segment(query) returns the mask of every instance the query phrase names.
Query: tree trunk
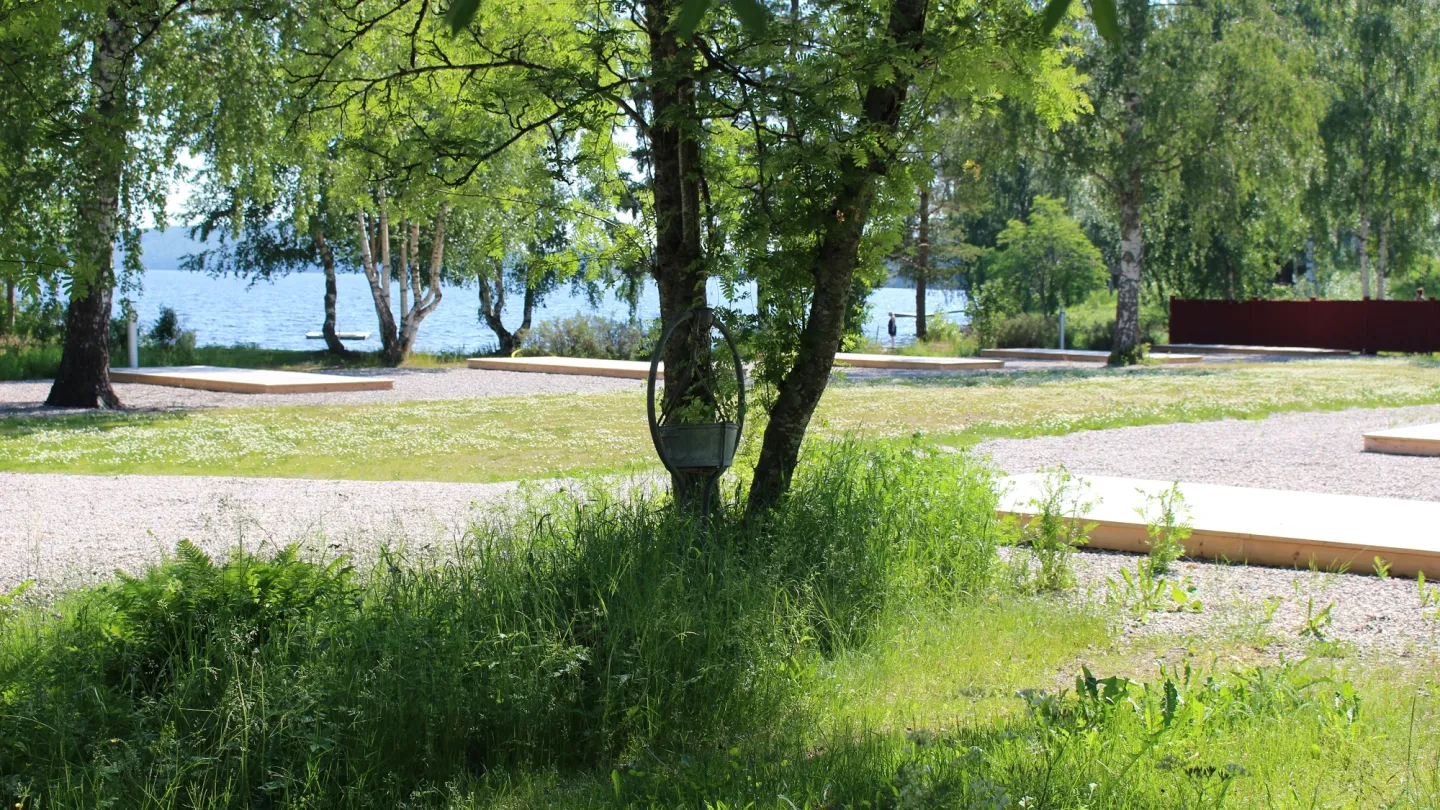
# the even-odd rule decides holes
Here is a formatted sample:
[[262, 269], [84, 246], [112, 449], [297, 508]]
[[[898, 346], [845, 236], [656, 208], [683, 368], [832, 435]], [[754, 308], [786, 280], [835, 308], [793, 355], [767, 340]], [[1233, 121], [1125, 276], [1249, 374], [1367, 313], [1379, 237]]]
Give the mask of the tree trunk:
[[503, 324], [503, 310], [505, 298], [503, 265], [498, 265], [496, 271], [495, 289], [492, 294], [488, 279], [482, 274], [478, 279], [481, 316], [497, 338], [498, 346], [497, 353], [503, 356], [510, 356], [522, 346], [531, 329], [535, 300], [535, 283], [526, 275], [521, 326], [512, 332]]
[[[647, 81], [652, 110], [648, 136], [652, 159], [651, 180], [656, 226], [656, 246], [653, 270], [658, 289], [662, 322], [668, 326], [689, 309], [707, 305], [706, 284], [707, 277], [700, 234], [700, 196], [701, 174], [698, 132], [701, 128], [695, 101], [695, 71], [692, 48], [677, 41], [671, 19], [680, 4], [677, 0], [644, 0], [645, 22], [650, 47], [650, 75]], [[663, 360], [670, 376], [664, 391], [661, 412], [670, 412], [685, 403], [707, 395], [696, 374], [688, 384], [678, 384], [678, 371], [709, 347], [697, 345], [682, 334], [664, 347]], [[706, 476], [683, 474], [672, 475], [672, 491], [677, 505], [688, 509], [698, 504]]]
[[1375, 266], [1375, 296], [1377, 300], [1385, 300], [1385, 278], [1388, 267], [1388, 250], [1390, 223], [1388, 216], [1381, 220], [1379, 241]]
[[334, 256], [325, 238], [323, 229], [316, 225], [312, 225], [311, 234], [321, 259], [325, 277], [324, 320], [322, 327], [322, 333], [328, 352], [341, 357], [348, 357], [352, 354], [344, 345], [336, 333], [338, 289]]
[[1143, 239], [1141, 219], [1141, 205], [1138, 193], [1124, 195], [1120, 201], [1121, 229], [1120, 272], [1117, 279], [1117, 300], [1116, 321], [1110, 363], [1117, 366], [1137, 362], [1140, 338], [1139, 321], [1139, 298], [1143, 253]]
[[1116, 322], [1109, 362], [1113, 365], [1126, 365], [1139, 361], [1140, 284], [1143, 265], [1143, 232], [1142, 228], [1144, 177], [1140, 162], [1144, 138], [1141, 93], [1133, 87], [1125, 92], [1124, 103], [1126, 118], [1124, 137], [1128, 165], [1125, 172], [1124, 187], [1119, 198], [1121, 237], [1120, 273], [1117, 278], [1117, 299]]
[[78, 203], [82, 233], [77, 248], [77, 267], [66, 317], [66, 330], [59, 368], [46, 401], [51, 406], [90, 408], [103, 407], [118, 408], [121, 404], [109, 380], [109, 330], [114, 282], [114, 242], [118, 227], [118, 211], [126, 133], [124, 121], [128, 104], [127, 59], [131, 47], [130, 36], [117, 8], [108, 8], [106, 26], [93, 45], [90, 77], [93, 118], [86, 151], [93, 162], [88, 167], [84, 195]]
[[1362, 300], [1369, 300], [1371, 296], [1369, 266], [1369, 240], [1370, 220], [1368, 212], [1362, 209], [1360, 216], [1359, 239], [1359, 265]]
[[[381, 354], [382, 362], [391, 366], [398, 365], [398, 336], [389, 296], [389, 258], [388, 237], [384, 234], [388, 227], [388, 219], [384, 213], [382, 196], [382, 208], [378, 217], [372, 218], [363, 212], [356, 213], [359, 228], [362, 269], [370, 286], [382, 344]], [[376, 238], [372, 235], [372, 228], [379, 228], [378, 240], [382, 251], [382, 259], [378, 264], [371, 247]]]
[[[780, 381], [756, 466], [747, 507], [751, 516], [758, 516], [777, 503], [789, 487], [809, 421], [825, 389], [843, 333], [846, 309], [868, 210], [875, 194], [876, 181], [888, 171], [889, 154], [875, 146], [862, 164], [847, 156], [834, 195], [816, 194], [821, 200], [830, 197], [824, 219], [828, 227], [818, 246], [814, 264], [815, 286], [809, 314], [800, 336], [798, 353], [792, 367]], [[911, 77], [910, 61], [901, 59], [890, 73], [876, 72], [889, 78], [887, 84], [866, 86], [858, 129], [876, 137], [871, 143], [883, 144], [896, 133]], [[888, 23], [888, 37], [910, 55], [918, 55], [922, 47], [928, 0], [894, 0]]]
[[929, 217], [930, 199], [929, 186], [920, 190], [920, 205], [918, 227], [918, 237], [916, 279], [916, 340], [923, 341], [927, 340], [926, 307], [927, 280], [930, 273], [930, 238]]
[[16, 285], [14, 279], [7, 279], [6, 286], [7, 311], [6, 314], [6, 330], [7, 334], [13, 334], [15, 331], [16, 317]]
[[437, 213], [434, 226], [432, 250], [426, 283], [427, 287], [422, 291], [420, 279], [419, 250], [419, 223], [412, 224], [410, 238], [410, 282], [414, 297], [411, 309], [403, 314], [398, 342], [398, 352], [394, 365], [398, 366], [406, 360], [411, 353], [421, 324], [438, 305], [443, 297], [441, 282], [441, 273], [448, 206], [442, 205]]

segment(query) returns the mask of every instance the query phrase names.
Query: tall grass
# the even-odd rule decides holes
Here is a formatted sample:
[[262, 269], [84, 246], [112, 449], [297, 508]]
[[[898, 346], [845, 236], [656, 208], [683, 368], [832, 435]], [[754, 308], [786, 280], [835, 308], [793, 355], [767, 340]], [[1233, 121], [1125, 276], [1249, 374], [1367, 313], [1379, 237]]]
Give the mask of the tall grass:
[[426, 807], [451, 784], [513, 769], [602, 769], [659, 758], [722, 761], [734, 747], [798, 740], [806, 727], [804, 695], [817, 657], [860, 642], [890, 612], [919, 598], [955, 600], [986, 590], [995, 558], [989, 473], [960, 455], [932, 454], [922, 447], [871, 450], [843, 443], [823, 450], [804, 467], [791, 495], [767, 522], [751, 525], [725, 511], [707, 528], [647, 497], [558, 496], [495, 516], [473, 528], [466, 542], [442, 565], [387, 555], [362, 577], [339, 563], [306, 562], [292, 549], [268, 560], [240, 554], [218, 564], [187, 544], [166, 564], [12, 617], [0, 631], [0, 799], [26, 807]]
[[61, 350], [60, 344], [46, 343], [37, 343], [11, 339], [0, 341], [0, 381], [10, 381], [53, 378], [59, 366]]

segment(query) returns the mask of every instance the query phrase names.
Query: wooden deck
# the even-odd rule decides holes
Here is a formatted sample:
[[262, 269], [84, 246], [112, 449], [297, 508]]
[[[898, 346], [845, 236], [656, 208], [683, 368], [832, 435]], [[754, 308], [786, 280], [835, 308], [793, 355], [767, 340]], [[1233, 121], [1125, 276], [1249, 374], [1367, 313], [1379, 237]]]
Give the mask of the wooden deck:
[[[1187, 556], [1290, 568], [1316, 567], [1329, 571], [1373, 572], [1376, 556], [1388, 562], [1392, 576], [1413, 576], [1422, 571], [1429, 577], [1440, 576], [1440, 503], [1187, 483], [1181, 483], [1194, 533], [1185, 544]], [[1145, 506], [1144, 492], [1157, 493], [1169, 488], [1169, 482], [1107, 477], [1079, 477], [1090, 484], [1082, 500], [1096, 502], [1085, 517], [1096, 524], [1090, 535], [1090, 547], [1144, 553], [1148, 538], [1145, 522], [1136, 510]], [[1027, 519], [1037, 511], [1029, 502], [1043, 493], [1043, 475], [1035, 474], [1008, 477], [1008, 488], [998, 512]]]
[[[981, 357], [1017, 359], [1101, 363], [1108, 362], [1109, 352], [1104, 351], [1025, 348], [1008, 348], [1004, 349], [985, 349], [981, 351]], [[1202, 362], [1204, 358], [1197, 354], [1185, 354], [1153, 352], [1148, 355], [1148, 359], [1160, 363], [1195, 363]]]
[[207, 366], [183, 366], [179, 367], [153, 367], [134, 369], [112, 369], [110, 375], [112, 382], [156, 385], [228, 393], [266, 394], [343, 392], [356, 391], [393, 390], [393, 379], [370, 377], [354, 377], [320, 373], [230, 368]]
[[974, 358], [928, 357], [881, 354], [838, 353], [835, 358], [838, 363], [844, 363], [855, 367], [910, 370], [952, 371], [1001, 369], [1005, 366], [1002, 360]]
[[[488, 357], [467, 359], [467, 366], [472, 369], [575, 375], [581, 375], [644, 379], [648, 379], [650, 363], [642, 361], [623, 361], [559, 357], [532, 357], [520, 358]], [[663, 363], [657, 375], [663, 379]]]
[[1343, 350], [1300, 347], [1255, 346], [1220, 344], [1156, 344], [1154, 348], [1166, 352], [1179, 352], [1209, 354], [1230, 354], [1295, 357], [1313, 357], [1350, 356], [1351, 352]]
[[1363, 433], [1365, 451], [1399, 455], [1440, 456], [1440, 424], [1427, 424]]

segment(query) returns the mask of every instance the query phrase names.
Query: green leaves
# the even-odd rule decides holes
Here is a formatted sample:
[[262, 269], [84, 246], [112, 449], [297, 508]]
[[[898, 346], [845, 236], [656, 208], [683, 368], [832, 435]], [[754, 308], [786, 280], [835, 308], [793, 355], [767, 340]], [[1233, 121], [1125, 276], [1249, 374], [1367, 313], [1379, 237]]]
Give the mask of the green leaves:
[[[1119, 40], [1118, 16], [1114, 0], [1090, 0], [1091, 19], [1100, 35], [1113, 44]], [[1042, 14], [1042, 28], [1047, 33], [1054, 30], [1064, 18], [1073, 0], [1048, 0]]]
[[457, 33], [472, 21], [479, 8], [479, 0], [453, 0], [445, 18], [452, 28]]

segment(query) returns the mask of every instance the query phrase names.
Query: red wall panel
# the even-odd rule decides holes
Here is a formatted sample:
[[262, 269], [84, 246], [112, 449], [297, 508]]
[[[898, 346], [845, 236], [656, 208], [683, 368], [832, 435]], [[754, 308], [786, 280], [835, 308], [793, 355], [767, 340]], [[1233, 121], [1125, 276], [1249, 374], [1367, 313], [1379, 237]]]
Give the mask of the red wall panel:
[[1170, 343], [1221, 344], [1306, 347], [1369, 352], [1396, 352], [1419, 353], [1440, 352], [1440, 301], [1416, 301], [1252, 300], [1246, 301], [1170, 299]]

